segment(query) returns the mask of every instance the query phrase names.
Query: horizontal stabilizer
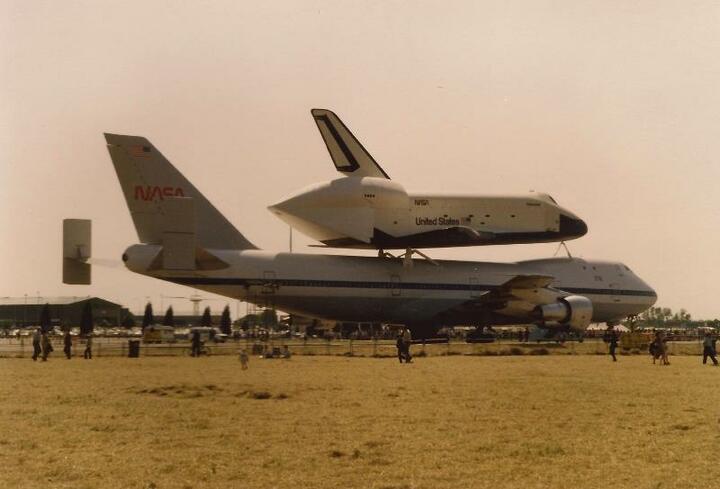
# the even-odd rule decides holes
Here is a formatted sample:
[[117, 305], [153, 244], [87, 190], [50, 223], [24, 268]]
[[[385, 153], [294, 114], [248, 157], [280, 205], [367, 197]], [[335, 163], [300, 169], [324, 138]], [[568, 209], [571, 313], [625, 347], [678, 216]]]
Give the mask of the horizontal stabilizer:
[[91, 266], [88, 262], [91, 256], [91, 221], [83, 219], [63, 219], [63, 283], [68, 284], [87, 285], [91, 284]]
[[311, 113], [315, 121], [337, 170], [347, 176], [366, 177], [371, 177], [391, 179], [352, 133], [332, 111], [324, 109], [312, 109]]

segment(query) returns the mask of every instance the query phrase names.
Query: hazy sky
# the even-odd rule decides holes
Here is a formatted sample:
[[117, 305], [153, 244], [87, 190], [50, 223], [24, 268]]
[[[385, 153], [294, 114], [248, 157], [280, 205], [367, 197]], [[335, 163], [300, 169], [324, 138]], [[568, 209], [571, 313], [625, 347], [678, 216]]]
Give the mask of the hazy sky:
[[[659, 291], [659, 306], [687, 308], [695, 317], [720, 317], [718, 202], [720, 198], [720, 5], [716, 2], [599, 1], [396, 2], [304, 1], [300, 2], [54, 1], [4, 0], [0, 10], [0, 296], [98, 295], [138, 309], [149, 296], [158, 308], [162, 295], [186, 296], [193, 290], [138, 276], [122, 268], [93, 268], [94, 286], [70, 286], [61, 284], [61, 222], [64, 217], [93, 219], [93, 256], [116, 259], [137, 238], [103, 140], [102, 132], [145, 135], [253, 242], [265, 249], [287, 250], [289, 229], [265, 208], [303, 185], [337, 177], [309, 111], [314, 107], [334, 109], [393, 178], [412, 190], [498, 193], [547, 192], [588, 222], [589, 234], [568, 244], [573, 255], [623, 261]], [[552, 256], [557, 244], [430, 250], [432, 257], [508, 261]], [[320, 252], [305, 246], [313, 242], [295, 233], [295, 251]], [[187, 301], [163, 299], [178, 310], [189, 310]], [[209, 303], [219, 309], [227, 300]]]

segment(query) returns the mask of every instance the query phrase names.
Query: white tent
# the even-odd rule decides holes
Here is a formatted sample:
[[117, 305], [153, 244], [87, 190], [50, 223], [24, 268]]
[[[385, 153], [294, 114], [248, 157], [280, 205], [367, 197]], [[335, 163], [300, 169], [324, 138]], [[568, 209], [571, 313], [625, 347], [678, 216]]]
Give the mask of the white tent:
[[[608, 329], [605, 323], [594, 323], [589, 325], [586, 329], [588, 331], [601, 331], [599, 332], [605, 331]], [[616, 325], [613, 330], [620, 332], [630, 332], [629, 328], [623, 325]]]

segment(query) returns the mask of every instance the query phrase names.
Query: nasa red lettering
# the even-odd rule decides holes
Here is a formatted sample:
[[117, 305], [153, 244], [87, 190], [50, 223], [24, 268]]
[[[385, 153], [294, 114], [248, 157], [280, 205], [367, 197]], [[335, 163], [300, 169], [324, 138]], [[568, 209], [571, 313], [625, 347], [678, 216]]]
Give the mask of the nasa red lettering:
[[167, 186], [163, 187], [157, 186], [143, 186], [137, 185], [134, 189], [134, 199], [145, 201], [164, 200], [165, 197], [184, 197], [184, 193], [182, 189], [183, 188]]

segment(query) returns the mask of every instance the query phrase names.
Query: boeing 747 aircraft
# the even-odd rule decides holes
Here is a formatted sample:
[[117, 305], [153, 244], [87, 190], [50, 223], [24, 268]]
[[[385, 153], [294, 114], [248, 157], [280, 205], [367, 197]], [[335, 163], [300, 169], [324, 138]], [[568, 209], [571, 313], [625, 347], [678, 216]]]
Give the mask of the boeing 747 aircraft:
[[[656, 302], [656, 292], [623, 263], [593, 261], [571, 258], [557, 258], [508, 263], [414, 259], [409, 267], [402, 259], [391, 258], [283, 253], [259, 250], [224, 217], [147, 139], [142, 137], [106, 134], [107, 146], [140, 241], [132, 245], [121, 256], [127, 268], [136, 273], [245, 301], [273, 307], [302, 316], [330, 320], [402, 323], [410, 327], [415, 338], [431, 337], [439, 327], [460, 324], [536, 324], [548, 328], [584, 331], [590, 322], [614, 322], [641, 312]], [[63, 279], [65, 283], [90, 283], [90, 222], [83, 220], [66, 220], [64, 230], [64, 256]]]

